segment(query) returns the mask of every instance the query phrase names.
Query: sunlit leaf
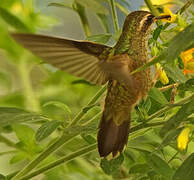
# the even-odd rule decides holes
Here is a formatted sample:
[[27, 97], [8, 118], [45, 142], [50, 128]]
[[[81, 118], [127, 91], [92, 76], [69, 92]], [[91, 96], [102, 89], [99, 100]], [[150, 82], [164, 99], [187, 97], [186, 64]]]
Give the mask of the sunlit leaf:
[[53, 105], [57, 107], [62, 109], [63, 111], [64, 109], [65, 114], [66, 112], [68, 116], [70, 116], [72, 112], [71, 111], [69, 107], [65, 104], [61, 102], [57, 101], [50, 101], [46, 103], [42, 106], [45, 107], [51, 105]]
[[10, 164], [14, 164], [24, 160], [28, 157], [26, 153], [21, 151], [21, 152], [16, 153], [10, 160]]
[[36, 141], [40, 141], [46, 138], [56, 130], [57, 128], [61, 123], [60, 121], [54, 120], [53, 121], [47, 122], [42, 125], [37, 131], [35, 135], [35, 137]]
[[6, 9], [0, 7], [0, 17], [4, 18], [2, 19], [4, 20], [10, 25], [18, 30], [25, 32], [30, 32], [30, 30], [21, 20]]
[[8, 73], [2, 72], [0, 72], [0, 83], [2, 87], [2, 88], [6, 88], [8, 91], [11, 87], [11, 80]]
[[16, 135], [21, 142], [25, 144], [25, 145], [29, 147], [34, 146], [34, 140], [35, 134], [34, 130], [30, 127], [26, 125], [20, 124], [16, 124], [12, 125], [13, 128], [16, 134]]
[[172, 179], [173, 180], [190, 180], [194, 179], [194, 153], [192, 153], [182, 164], [177, 170], [174, 175]]

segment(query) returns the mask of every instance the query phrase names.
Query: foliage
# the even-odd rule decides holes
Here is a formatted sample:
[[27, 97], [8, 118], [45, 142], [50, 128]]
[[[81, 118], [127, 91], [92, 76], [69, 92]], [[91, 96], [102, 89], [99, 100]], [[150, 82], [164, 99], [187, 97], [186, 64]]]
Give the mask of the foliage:
[[[193, 153], [194, 145], [193, 133], [194, 129], [194, 96], [193, 91], [194, 85], [193, 74], [183, 74], [184, 66], [180, 56], [181, 52], [191, 49], [194, 45], [194, 21], [191, 1], [187, 1], [185, 5], [182, 1], [172, 1], [173, 6], [177, 11], [176, 21], [172, 24], [160, 22], [153, 29], [149, 42], [150, 53], [155, 59], [132, 73], [139, 71], [159, 62], [165, 71], [169, 79], [169, 84], [163, 85], [159, 80], [148, 94], [147, 98], [141, 101], [133, 110], [131, 127], [128, 145], [124, 153], [112, 160], [100, 159], [96, 147], [96, 134], [101, 115], [100, 101], [106, 90], [106, 86], [101, 88], [57, 70], [48, 65], [40, 64], [40, 60], [16, 44], [9, 35], [9, 31], [32, 33], [45, 30], [61, 21], [42, 13], [35, 4], [34, 0], [2, 0], [0, 7], [0, 94], [0, 159], [5, 157], [10, 164], [5, 172], [0, 172], [0, 179], [25, 180], [43, 173], [45, 175], [39, 178], [44, 180], [55, 179], [90, 179], [101, 180], [116, 179], [130, 179], [143, 180], [150, 179], [171, 180], [185, 179], [189, 180], [194, 179], [194, 157]], [[52, 1], [46, 8], [51, 8], [63, 11], [70, 10], [77, 14], [82, 25], [83, 30], [87, 40], [109, 45], [116, 42], [121, 31], [120, 21], [129, 12], [128, 8], [135, 1], [119, 0], [77, 0], [56, 2]], [[177, 137], [184, 128], [190, 128], [188, 137], [189, 141], [187, 147], [182, 150], [177, 148]], [[94, 34], [90, 17], [91, 13], [101, 24], [104, 33]], [[153, 14], [158, 14], [161, 7], [153, 5], [150, 0], [144, 0]], [[10, 170], [15, 168], [14, 173]]]

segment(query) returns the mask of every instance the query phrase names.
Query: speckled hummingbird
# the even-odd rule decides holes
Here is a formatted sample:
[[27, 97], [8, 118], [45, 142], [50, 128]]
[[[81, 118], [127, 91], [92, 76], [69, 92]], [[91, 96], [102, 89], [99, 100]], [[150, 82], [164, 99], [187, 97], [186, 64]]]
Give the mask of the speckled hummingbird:
[[104, 45], [86, 41], [78, 41], [41, 35], [27, 34], [12, 34], [13, 38], [36, 55], [41, 58], [47, 63], [56, 67], [75, 76], [80, 77], [94, 84], [104, 85], [108, 81], [108, 90], [105, 102], [102, 118], [99, 125], [99, 129], [97, 137], [98, 141], [98, 150], [101, 157], [105, 157], [109, 155], [114, 157], [120, 154], [123, 150], [127, 143], [130, 125], [130, 114], [134, 106], [144, 97], [145, 97], [151, 85], [151, 74], [149, 68], [140, 72], [130, 75], [132, 71], [148, 62], [148, 45], [147, 47], [148, 36], [151, 29], [151, 25], [158, 19], [169, 18], [168, 16], [162, 16], [156, 17], [149, 12], [143, 11], [136, 11], [131, 13], [126, 17], [120, 38], [119, 39], [115, 46], [111, 47]]

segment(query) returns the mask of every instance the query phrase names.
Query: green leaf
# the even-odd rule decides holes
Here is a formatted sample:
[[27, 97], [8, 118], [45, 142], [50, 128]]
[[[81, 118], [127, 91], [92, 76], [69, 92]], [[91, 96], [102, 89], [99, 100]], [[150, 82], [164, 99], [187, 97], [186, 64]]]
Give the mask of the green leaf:
[[65, 123], [67, 123], [67, 124], [71, 122], [71, 115], [72, 113], [69, 107], [65, 104], [61, 102], [57, 101], [50, 101], [46, 103], [42, 106], [45, 107], [51, 105], [53, 105], [57, 107], [62, 109], [66, 116], [63, 118], [67, 120], [66, 121]]
[[166, 65], [163, 65], [163, 67], [169, 77], [171, 77], [175, 82], [179, 83], [183, 83], [187, 81], [188, 79], [183, 73], [177, 66], [172, 66], [168, 64], [164, 64]]
[[96, 143], [96, 139], [92, 136], [87, 134], [81, 134], [82, 138], [89, 144], [91, 144]]
[[37, 131], [35, 137], [36, 141], [40, 141], [44, 139], [50, 135], [50, 134], [54, 132], [61, 123], [60, 121], [54, 120], [53, 121], [47, 122], [42, 125]]
[[109, 175], [112, 174], [117, 170], [118, 170], [121, 165], [122, 164], [124, 160], [124, 156], [121, 154], [120, 156], [114, 159], [112, 159], [108, 161], [106, 158], [102, 159], [100, 165], [104, 172]]
[[160, 132], [161, 136], [163, 136], [170, 132], [170, 130], [176, 129], [180, 124], [182, 122], [186, 120], [188, 116], [192, 114], [194, 111], [194, 98], [192, 98], [191, 101], [183, 105], [176, 114], [167, 121], [165, 123]]
[[152, 88], [148, 93], [148, 95], [159, 103], [163, 105], [167, 104], [169, 102], [167, 100], [161, 91], [160, 91], [156, 88]]
[[92, 11], [93, 12], [103, 14], [108, 14], [108, 11], [105, 6], [104, 6], [97, 0], [75, 0], [75, 2]]
[[0, 7], [0, 15], [3, 19], [3, 20], [13, 27], [17, 29], [18, 30], [25, 32], [30, 32], [30, 30], [18, 17], [14, 15], [6, 9]]
[[71, 85], [72, 84], [84, 84], [92, 86], [94, 86], [94, 85], [83, 79], [80, 79], [72, 81]]
[[7, 126], [5, 125], [10, 125], [14, 123], [29, 122], [44, 121], [48, 121], [48, 118], [44, 116], [29, 112], [26, 111], [21, 109], [15, 108], [4, 107], [0, 107], [0, 127]]
[[67, 8], [73, 10], [72, 5], [71, 4], [63, 3], [49, 3], [48, 6], [53, 6], [58, 7]]
[[192, 79], [190, 79], [184, 83], [180, 84], [177, 89], [179, 91], [189, 91], [194, 92], [194, 78]]
[[53, 105], [62, 109], [69, 115], [71, 115], [72, 112], [71, 111], [69, 107], [65, 104], [61, 102], [57, 101], [50, 101], [46, 103], [42, 106], [45, 107], [51, 105]]
[[154, 40], [157, 40], [159, 36], [161, 31], [163, 28], [163, 26], [161, 25], [159, 26], [154, 30], [153, 37]]
[[174, 129], [168, 133], [168, 134], [163, 140], [161, 144], [161, 148], [163, 148], [163, 147], [168, 145], [172, 142], [175, 142], [182, 129], [183, 128], [178, 128], [180, 129]]
[[174, 175], [172, 180], [193, 180], [194, 178], [194, 153], [192, 153], [182, 164], [177, 170]]
[[109, 22], [108, 24], [109, 20], [108, 17], [106, 15], [97, 13], [97, 15], [99, 18], [101, 22], [104, 26], [106, 30], [106, 33], [109, 33], [110, 32], [109, 27]]
[[4, 72], [0, 72], [0, 79], [1, 89], [5, 87], [7, 91], [8, 90], [11, 88], [11, 80], [9, 76], [10, 75]]
[[122, 12], [126, 15], [130, 14], [129, 13], [129, 10], [124, 7], [126, 6], [123, 6], [120, 4], [116, 2], [115, 3], [116, 7]]
[[131, 167], [129, 171], [130, 174], [136, 174], [137, 173], [144, 174], [151, 170], [151, 168], [147, 165], [149, 164], [143, 163], [141, 164], [136, 164]]
[[91, 109], [96, 106], [98, 105], [96, 104], [92, 104], [94, 105], [84, 107], [82, 111], [84, 112], [82, 113], [86, 113]]
[[10, 164], [14, 164], [24, 160], [28, 157], [26, 153], [24, 152], [19, 152], [15, 154], [10, 160]]
[[105, 44], [107, 43], [112, 36], [111, 34], [99, 34], [97, 35], [93, 35], [86, 38], [86, 40], [98, 43]]
[[35, 145], [35, 143], [34, 139], [35, 133], [33, 129], [26, 125], [20, 124], [15, 124], [13, 125], [12, 125], [14, 132], [15, 130], [16, 135], [20, 141], [28, 147], [31, 147]]
[[131, 73], [132, 74], [136, 73], [137, 72], [141, 71], [158, 62], [163, 61], [163, 64], [173, 64], [175, 59], [178, 57], [181, 52], [185, 50], [189, 47], [194, 44], [194, 38], [193, 40], [194, 34], [194, 23], [193, 23], [187, 27], [182, 31], [175, 36], [170, 42], [168, 48], [164, 49], [161, 54], [153, 60], [147, 63], [139, 68], [138, 68]]
[[6, 180], [6, 177], [4, 175], [0, 174], [0, 180]]
[[152, 167], [156, 173], [162, 175], [166, 180], [170, 179], [169, 180], [172, 178], [174, 172], [173, 171], [170, 167], [163, 159], [158, 156], [154, 154], [150, 155], [147, 152], [145, 156], [145, 157], [148, 165]]
[[151, 102], [150, 98], [147, 98], [144, 104], [143, 105], [144, 108], [147, 113], [151, 107]]
[[192, 45], [194, 45], [194, 23], [193, 23], [187, 27], [182, 31], [179, 33], [171, 40], [167, 49], [165, 49], [161, 56], [165, 55], [165, 59], [166, 63], [171, 63], [178, 57], [181, 52], [185, 50]]

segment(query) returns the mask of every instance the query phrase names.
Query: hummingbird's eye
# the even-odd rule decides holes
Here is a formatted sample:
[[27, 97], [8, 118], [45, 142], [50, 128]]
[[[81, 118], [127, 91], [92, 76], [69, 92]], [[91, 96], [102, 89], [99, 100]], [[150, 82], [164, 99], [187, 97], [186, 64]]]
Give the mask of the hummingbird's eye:
[[149, 25], [151, 25], [153, 22], [154, 16], [153, 15], [149, 15], [146, 20], [146, 24]]

